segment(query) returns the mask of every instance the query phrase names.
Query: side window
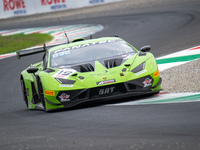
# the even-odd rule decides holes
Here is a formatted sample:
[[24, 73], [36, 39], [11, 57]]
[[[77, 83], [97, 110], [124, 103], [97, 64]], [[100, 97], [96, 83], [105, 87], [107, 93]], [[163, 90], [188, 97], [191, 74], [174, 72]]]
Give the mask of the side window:
[[43, 69], [46, 69], [47, 68], [48, 60], [48, 52], [46, 52], [43, 57]]

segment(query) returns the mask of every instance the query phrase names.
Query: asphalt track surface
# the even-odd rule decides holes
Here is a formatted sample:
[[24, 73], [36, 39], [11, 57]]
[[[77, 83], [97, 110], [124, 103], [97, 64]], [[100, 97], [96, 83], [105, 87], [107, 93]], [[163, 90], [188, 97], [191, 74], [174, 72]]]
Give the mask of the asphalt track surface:
[[[136, 150], [143, 149], [153, 150], [162, 149], [171, 149], [200, 150], [200, 102], [172, 104], [142, 105], [124, 106], [107, 106], [106, 104], [110, 104], [133, 100], [137, 100], [139, 98], [123, 99], [106, 103], [101, 103], [87, 104], [71, 109], [47, 113], [43, 111], [33, 110], [27, 110], [23, 101], [20, 87], [19, 76], [20, 72], [30, 64], [41, 60], [42, 54], [28, 56], [23, 58], [19, 61], [14, 57], [0, 60], [0, 150], [23, 149], [69, 149], [94, 150], [92, 149], [121, 150], [132, 149]], [[103, 31], [95, 35], [95, 37], [104, 36], [110, 36], [117, 34], [138, 48], [149, 43], [152, 47], [152, 52], [156, 57], [187, 48], [199, 45], [200, 41], [200, 2], [187, 0], [182, 3], [181, 0], [175, 4], [159, 5], [136, 7], [133, 9], [128, 7], [125, 11], [107, 11], [105, 16], [98, 15], [82, 19], [62, 17], [63, 24], [101, 24], [105, 27]], [[38, 16], [37, 20], [25, 22], [18, 21], [10, 24], [10, 20], [0, 20], [0, 30], [18, 28], [58, 25], [55, 20], [45, 19], [41, 20]]]

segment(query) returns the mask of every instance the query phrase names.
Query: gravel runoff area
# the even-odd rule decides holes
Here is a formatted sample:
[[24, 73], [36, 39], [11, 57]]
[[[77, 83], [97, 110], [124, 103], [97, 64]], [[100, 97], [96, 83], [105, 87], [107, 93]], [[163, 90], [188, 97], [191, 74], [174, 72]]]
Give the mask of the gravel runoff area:
[[160, 76], [161, 76], [163, 80], [162, 84], [162, 88], [165, 90], [161, 92], [179, 93], [188, 92], [200, 92], [200, 59], [198, 59], [178, 66], [167, 69], [161, 72], [160, 71]]

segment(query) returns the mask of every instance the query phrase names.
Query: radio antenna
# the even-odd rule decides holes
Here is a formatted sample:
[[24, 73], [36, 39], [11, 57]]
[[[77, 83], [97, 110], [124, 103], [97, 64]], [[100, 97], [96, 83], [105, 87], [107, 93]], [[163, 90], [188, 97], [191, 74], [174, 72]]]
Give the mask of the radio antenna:
[[59, 18], [58, 19], [58, 20], [60, 24], [61, 25], [66, 38], [67, 38], [67, 42], [70, 43], [69, 40], [69, 39], [66, 33], [62, 23], [61, 22]]

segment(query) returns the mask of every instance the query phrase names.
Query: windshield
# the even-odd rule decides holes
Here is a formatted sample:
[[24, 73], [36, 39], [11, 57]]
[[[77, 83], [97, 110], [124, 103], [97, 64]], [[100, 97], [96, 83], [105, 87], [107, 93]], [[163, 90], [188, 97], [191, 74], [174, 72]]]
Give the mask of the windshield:
[[137, 52], [124, 41], [120, 40], [114, 41], [107, 41], [92, 43], [85, 44], [63, 49], [57, 50], [51, 53], [50, 60], [50, 65], [53, 69], [55, 67], [57, 68], [61, 66], [65, 66], [69, 65], [76, 64], [89, 61], [93, 61], [107, 58], [120, 56], [126, 54], [131, 53], [135, 53]]

